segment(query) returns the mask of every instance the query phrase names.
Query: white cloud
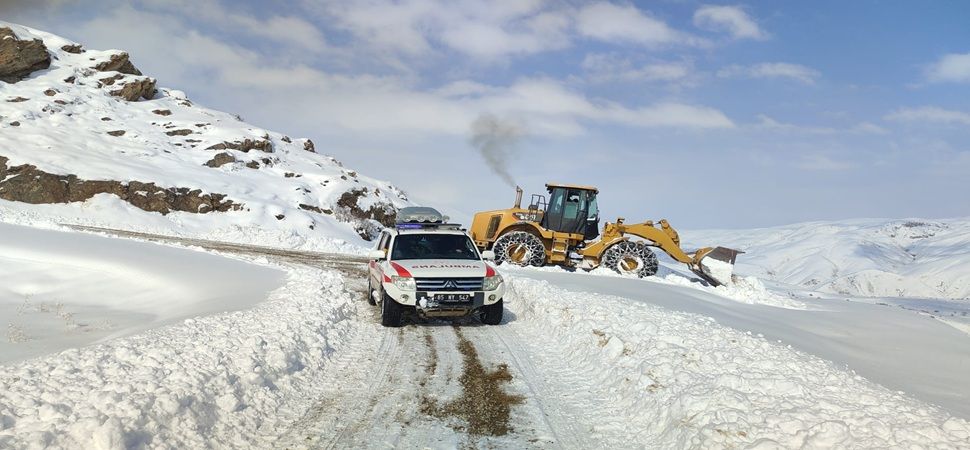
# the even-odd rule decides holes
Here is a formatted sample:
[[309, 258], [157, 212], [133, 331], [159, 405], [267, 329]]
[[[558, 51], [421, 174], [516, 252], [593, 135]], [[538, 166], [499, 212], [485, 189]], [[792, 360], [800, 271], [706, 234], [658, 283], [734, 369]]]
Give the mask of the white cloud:
[[326, 49], [326, 39], [317, 27], [303, 18], [292, 16], [272, 16], [264, 19], [251, 16], [239, 11], [238, 8], [228, 8], [218, 0], [140, 0], [138, 3], [148, 10], [186, 16], [194, 20], [200, 20], [217, 29], [230, 29], [243, 31], [250, 35], [316, 52]]
[[811, 68], [801, 65], [789, 63], [762, 63], [749, 66], [733, 65], [725, 67], [717, 72], [717, 76], [724, 78], [736, 78], [740, 77], [749, 78], [788, 78], [806, 84], [814, 84], [816, 79], [822, 75], [819, 72]]
[[[526, 121], [531, 132], [539, 136], [566, 136], [584, 133], [588, 127], [599, 123], [614, 124], [632, 127], [717, 128], [733, 127], [733, 123], [720, 111], [707, 107], [674, 102], [631, 106], [589, 97], [584, 93], [567, 87], [565, 83], [551, 78], [523, 78], [506, 85], [493, 85], [467, 80], [454, 81], [440, 86], [416, 87], [407, 77], [361, 74], [343, 75], [300, 64], [292, 64], [271, 54], [261, 54], [236, 43], [188, 29], [183, 22], [166, 14], [141, 12], [128, 8], [120, 8], [79, 28], [79, 34], [105, 40], [118, 33], [131, 36], [128, 49], [146, 72], [189, 92], [204, 92], [208, 98], [222, 98], [246, 112], [249, 117], [286, 117], [288, 125], [308, 129], [323, 129], [333, 133], [346, 132], [421, 133], [464, 136], [472, 120], [485, 111]], [[142, 59], [139, 55], [155, 55], [151, 60]]]
[[698, 9], [693, 16], [693, 21], [696, 27], [711, 31], [725, 32], [729, 34], [735, 39], [751, 39], [762, 40], [768, 38], [768, 34], [762, 30], [758, 25], [744, 10], [737, 6], [725, 6], [705, 5]]
[[970, 126], [970, 113], [961, 111], [949, 110], [933, 106], [925, 106], [914, 108], [900, 108], [886, 115], [884, 119], [888, 120], [904, 122], [925, 122], [955, 125], [963, 125]]
[[658, 62], [640, 65], [634, 65], [628, 58], [624, 58], [614, 54], [594, 54], [586, 54], [581, 65], [590, 80], [597, 82], [625, 81], [662, 82], [677, 82], [684, 81], [690, 77], [692, 69], [690, 64], [683, 62]]
[[633, 5], [618, 5], [607, 2], [599, 2], [582, 7], [576, 14], [577, 31], [584, 36], [601, 41], [615, 43], [631, 43], [651, 46], [667, 44], [679, 44], [704, 45], [703, 41], [697, 38], [675, 30], [662, 21], [649, 16], [645, 14]]
[[886, 129], [870, 122], [861, 122], [852, 127], [850, 131], [861, 134], [876, 134], [880, 135], [889, 133], [890, 132]]
[[928, 81], [935, 82], [957, 82], [970, 83], [970, 53], [964, 54], [948, 54], [927, 68], [925, 74]]
[[839, 171], [848, 170], [857, 166], [850, 162], [837, 160], [829, 156], [821, 154], [810, 154], [801, 156], [799, 161], [794, 164], [797, 168], [805, 170], [818, 171]]

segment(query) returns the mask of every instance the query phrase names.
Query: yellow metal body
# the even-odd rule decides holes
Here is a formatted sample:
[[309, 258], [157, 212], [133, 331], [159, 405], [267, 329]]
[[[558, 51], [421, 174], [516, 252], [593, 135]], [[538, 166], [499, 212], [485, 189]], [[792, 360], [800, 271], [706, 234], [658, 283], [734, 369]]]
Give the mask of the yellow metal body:
[[[619, 218], [613, 223], [608, 222], [604, 225], [602, 233], [598, 239], [586, 243], [584, 235], [572, 233], [561, 233], [546, 229], [541, 226], [542, 210], [528, 209], [517, 206], [512, 208], [475, 213], [470, 229], [470, 233], [476, 245], [483, 250], [491, 249], [498, 238], [507, 233], [515, 231], [524, 231], [534, 234], [542, 240], [546, 254], [545, 263], [549, 264], [571, 266], [574, 262], [569, 256], [570, 249], [575, 249], [583, 257], [585, 266], [590, 268], [598, 266], [605, 251], [615, 244], [629, 239], [629, 236], [636, 236], [659, 248], [676, 260], [689, 266], [693, 269], [698, 269], [700, 261], [714, 249], [708, 246], [690, 254], [681, 250], [678, 232], [665, 219], [659, 221], [659, 228], [651, 221], [629, 225], [625, 224], [623, 218]], [[567, 187], [596, 191], [594, 187], [559, 184], [549, 184], [548, 187]]]

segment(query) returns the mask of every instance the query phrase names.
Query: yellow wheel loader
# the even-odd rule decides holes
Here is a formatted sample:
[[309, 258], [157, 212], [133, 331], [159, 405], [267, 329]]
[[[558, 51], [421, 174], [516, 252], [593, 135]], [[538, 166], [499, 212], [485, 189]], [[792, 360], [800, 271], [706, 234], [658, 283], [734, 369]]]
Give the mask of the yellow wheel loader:
[[651, 248], [658, 248], [688, 267], [703, 280], [714, 286], [730, 283], [738, 250], [721, 247], [707, 247], [688, 253], [681, 249], [679, 235], [664, 218], [656, 224], [652, 221], [627, 225], [621, 217], [614, 223], [606, 222], [601, 235], [599, 228], [600, 221], [596, 198], [599, 190], [594, 187], [551, 183], [546, 185], [549, 196], [534, 194], [529, 208], [521, 208], [523, 190], [517, 187], [515, 205], [509, 209], [480, 212], [475, 215], [471, 227], [471, 236], [481, 250], [494, 250], [497, 263], [538, 266], [553, 265], [591, 270], [601, 265], [625, 274], [635, 274], [641, 277], [653, 275], [658, 271], [658, 258]]

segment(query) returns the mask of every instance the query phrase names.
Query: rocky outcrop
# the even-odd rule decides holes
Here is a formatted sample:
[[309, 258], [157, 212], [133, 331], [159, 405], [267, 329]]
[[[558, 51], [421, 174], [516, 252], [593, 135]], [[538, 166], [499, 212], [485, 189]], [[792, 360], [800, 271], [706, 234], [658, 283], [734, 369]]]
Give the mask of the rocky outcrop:
[[214, 156], [211, 160], [208, 161], [203, 165], [214, 168], [220, 167], [224, 165], [236, 162], [236, 158], [228, 152], [223, 152]]
[[111, 55], [109, 60], [100, 63], [95, 66], [94, 69], [105, 72], [114, 71], [126, 74], [141, 76], [142, 72], [137, 69], [129, 60], [129, 56], [125, 51], [117, 54]]
[[315, 154], [315, 146], [311, 139], [307, 139], [304, 143], [304, 150], [310, 152], [314, 152]]
[[153, 98], [156, 93], [156, 80], [148, 77], [129, 77], [118, 83], [118, 88], [108, 92], [114, 96], [120, 97], [128, 101], [136, 101], [142, 98], [147, 100]]
[[67, 53], [78, 54], [85, 52], [80, 44], [68, 44], [63, 46], [62, 45], [61, 50], [67, 52]]
[[268, 153], [272, 153], [274, 150], [272, 144], [267, 136], [262, 139], [251, 139], [247, 138], [241, 141], [235, 141], [231, 142], [227, 141], [222, 143], [216, 144], [207, 148], [207, 150], [224, 150], [229, 149], [238, 150], [244, 152], [248, 152], [253, 149]]
[[368, 192], [367, 188], [356, 189], [343, 193], [337, 202], [337, 206], [354, 218], [361, 220], [374, 220], [385, 226], [390, 227], [394, 225], [396, 219], [397, 211], [395, 207], [388, 203], [376, 203], [366, 209], [361, 208], [358, 204], [360, 198], [366, 196]]
[[7, 167], [8, 158], [0, 157], [0, 199], [36, 204], [68, 203], [85, 201], [98, 194], [106, 193], [114, 195], [136, 207], [149, 212], [157, 212], [164, 215], [174, 211], [196, 213], [223, 212], [242, 209], [242, 205], [226, 199], [225, 194], [204, 193], [200, 190], [181, 187], [163, 188], [151, 183], [133, 181], [125, 183], [117, 181], [86, 180], [80, 179], [75, 175], [57, 175], [42, 171], [31, 165]]
[[1, 27], [0, 32], [0, 80], [9, 83], [15, 83], [27, 77], [32, 72], [49, 68], [51, 63], [51, 58], [44, 43], [40, 39], [30, 40], [20, 40], [9, 27]]

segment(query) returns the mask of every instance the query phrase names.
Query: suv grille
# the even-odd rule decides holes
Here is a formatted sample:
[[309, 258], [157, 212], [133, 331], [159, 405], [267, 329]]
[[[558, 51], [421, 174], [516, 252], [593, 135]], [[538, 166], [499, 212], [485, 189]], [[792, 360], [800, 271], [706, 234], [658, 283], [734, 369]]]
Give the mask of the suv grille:
[[481, 290], [483, 286], [483, 277], [475, 278], [415, 278], [417, 291], [474, 291]]

